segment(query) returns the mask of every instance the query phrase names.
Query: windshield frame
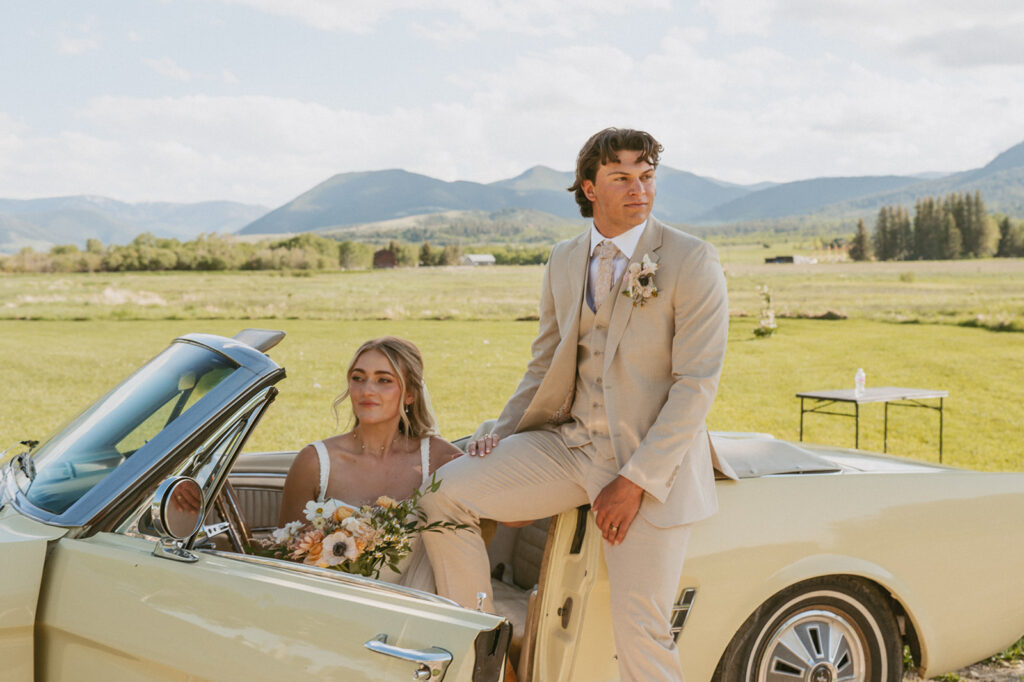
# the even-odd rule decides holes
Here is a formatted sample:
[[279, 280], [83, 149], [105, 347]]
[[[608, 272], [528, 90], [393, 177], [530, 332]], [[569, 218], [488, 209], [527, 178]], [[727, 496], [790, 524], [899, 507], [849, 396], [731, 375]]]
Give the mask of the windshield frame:
[[[230, 360], [237, 368], [215, 386], [196, 403], [159, 432], [148, 442], [62, 512], [55, 513], [33, 505], [16, 483], [17, 472], [9, 472], [7, 488], [13, 505], [22, 514], [47, 524], [69, 528], [89, 526], [126, 497], [132, 497], [132, 488], [149, 485], [154, 476], [171, 469], [237, 408], [237, 404], [246, 400], [261, 389], [272, 386], [285, 376], [284, 370], [263, 353], [233, 339], [205, 334], [190, 334], [174, 340], [171, 345], [180, 344], [196, 345]], [[107, 398], [117, 386], [85, 409], [83, 414]]]

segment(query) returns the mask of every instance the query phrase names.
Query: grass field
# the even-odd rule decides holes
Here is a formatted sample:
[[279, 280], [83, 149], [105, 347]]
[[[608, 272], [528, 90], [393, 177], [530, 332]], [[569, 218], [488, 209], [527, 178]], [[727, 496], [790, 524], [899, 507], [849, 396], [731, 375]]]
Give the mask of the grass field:
[[[247, 326], [282, 328], [290, 336], [272, 355], [289, 370], [281, 396], [250, 445], [262, 449], [294, 448], [335, 429], [328, 405], [341, 386], [344, 368], [354, 347], [367, 338], [388, 333], [410, 337], [423, 348], [431, 388], [445, 434], [452, 437], [470, 432], [479, 421], [496, 415], [521, 375], [535, 330], [541, 267], [487, 268], [438, 268], [346, 273], [148, 273], [0, 276], [0, 448], [18, 439], [43, 436], [181, 333], [203, 331], [230, 335]], [[795, 440], [799, 422], [797, 391], [851, 386], [855, 369], [865, 367], [869, 384], [947, 389], [945, 461], [962, 466], [1009, 470], [1024, 469], [1020, 445], [1024, 431], [1024, 336], [989, 332], [985, 326], [1024, 329], [1024, 259], [991, 259], [982, 261], [768, 265], [756, 262], [760, 245], [723, 247], [733, 320], [726, 366], [718, 399], [709, 421], [713, 429], [769, 432]], [[930, 460], [937, 455], [937, 414], [923, 410], [898, 409], [891, 412], [890, 450]], [[808, 416], [807, 438], [852, 446], [852, 419]], [[769, 284], [780, 319], [780, 331], [770, 339], [754, 341], [759, 284]], [[881, 450], [881, 405], [863, 408], [861, 447]], [[831, 310], [850, 318], [834, 321], [802, 319]]]
[[[329, 403], [340, 389], [351, 353], [365, 338], [395, 333], [413, 339], [424, 351], [429, 385], [444, 435], [452, 438], [471, 432], [480, 421], [497, 415], [521, 375], [537, 325], [534, 321], [470, 321], [177, 320], [120, 322], [0, 321], [0, 362], [5, 390], [0, 406], [0, 448], [23, 438], [41, 438], [182, 333], [199, 331], [230, 335], [247, 325], [283, 328], [289, 337], [270, 354], [289, 371], [278, 399], [248, 445], [249, 449], [293, 449], [335, 431]], [[718, 398], [708, 421], [711, 429], [766, 432], [796, 440], [800, 421], [796, 391], [851, 386], [855, 369], [865, 367], [870, 384], [948, 389], [945, 418], [945, 462], [958, 466], [994, 470], [1024, 470], [1024, 386], [1020, 364], [1023, 339], [1019, 334], [1000, 334], [981, 329], [933, 325], [901, 325], [865, 320], [782, 320], [778, 334], [767, 340], [754, 340], [752, 318], [733, 319], [725, 369]], [[891, 409], [889, 451], [931, 461], [937, 459], [937, 414], [921, 409]], [[807, 416], [806, 439], [853, 447], [853, 420], [819, 416]], [[861, 447], [882, 450], [882, 406], [870, 405], [862, 408]]]
[[[540, 266], [506, 266], [490, 268], [449, 267], [363, 272], [104, 273], [73, 275], [0, 275], [0, 320], [215, 320], [219, 319], [326, 320], [479, 320], [504, 321], [535, 318], [542, 271]], [[723, 253], [733, 315], [756, 315], [761, 305], [755, 287], [765, 283], [772, 289], [776, 311], [783, 316], [807, 317], [833, 311], [851, 318], [885, 321], [960, 324], [1024, 331], [1024, 259], [994, 259], [971, 261], [879, 263], [825, 263], [814, 265], [769, 265], [753, 262], [749, 247]]]

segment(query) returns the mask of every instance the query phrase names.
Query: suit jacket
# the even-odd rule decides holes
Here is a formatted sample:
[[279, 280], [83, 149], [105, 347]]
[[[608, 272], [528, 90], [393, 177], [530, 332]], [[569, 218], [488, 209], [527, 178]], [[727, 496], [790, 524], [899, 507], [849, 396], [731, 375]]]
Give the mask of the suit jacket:
[[[636, 306], [620, 293], [627, 287], [621, 278], [612, 294], [618, 296], [609, 325], [604, 357], [602, 383], [614, 454], [623, 475], [646, 490], [639, 512], [655, 526], [665, 527], [694, 522], [717, 511], [713, 469], [735, 479], [732, 469], [713, 452], [705, 425], [721, 373], [728, 332], [728, 304], [724, 274], [713, 246], [650, 217], [630, 262], [640, 262], [645, 254], [659, 266], [653, 280], [659, 294]], [[550, 427], [551, 418], [562, 408], [575, 385], [579, 322], [589, 260], [589, 231], [555, 246], [549, 258], [542, 285], [539, 330], [526, 373], [494, 426], [498, 436]]]

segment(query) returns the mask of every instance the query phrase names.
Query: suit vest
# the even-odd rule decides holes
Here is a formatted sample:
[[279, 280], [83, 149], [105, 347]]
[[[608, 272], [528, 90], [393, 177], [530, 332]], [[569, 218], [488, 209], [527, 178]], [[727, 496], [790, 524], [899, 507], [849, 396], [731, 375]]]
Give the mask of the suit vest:
[[600, 307], [595, 313], [586, 302], [586, 294], [582, 298], [579, 328], [574, 396], [570, 413], [571, 419], [560, 427], [563, 440], [570, 447], [591, 443], [601, 453], [610, 456], [613, 452], [604, 396], [603, 373], [609, 325], [618, 297], [619, 281], [616, 282]]

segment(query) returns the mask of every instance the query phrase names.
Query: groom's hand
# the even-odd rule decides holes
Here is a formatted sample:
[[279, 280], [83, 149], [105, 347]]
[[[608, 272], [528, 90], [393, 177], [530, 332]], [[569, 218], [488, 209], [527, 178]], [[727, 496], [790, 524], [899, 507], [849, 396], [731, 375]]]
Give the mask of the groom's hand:
[[592, 504], [592, 509], [595, 514], [595, 521], [606, 541], [613, 545], [619, 544], [625, 539], [631, 524], [639, 510], [644, 489], [627, 478], [620, 475], [602, 490]]

